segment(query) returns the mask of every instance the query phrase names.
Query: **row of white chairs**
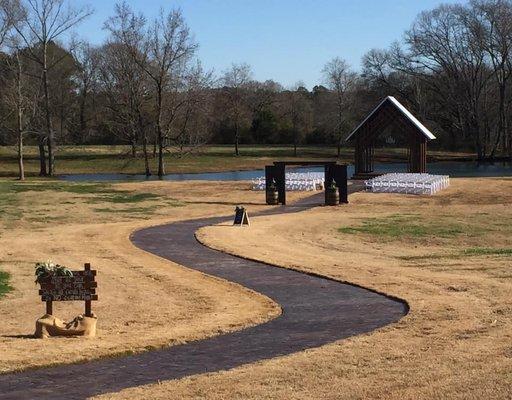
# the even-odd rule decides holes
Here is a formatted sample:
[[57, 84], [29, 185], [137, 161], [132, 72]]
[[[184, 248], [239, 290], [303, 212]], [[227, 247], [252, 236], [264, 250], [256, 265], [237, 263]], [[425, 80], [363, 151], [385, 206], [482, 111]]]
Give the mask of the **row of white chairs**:
[[[310, 191], [323, 190], [325, 183], [324, 173], [309, 172], [307, 173], [286, 173], [285, 182], [286, 191]], [[252, 180], [251, 189], [257, 191], [264, 191], [266, 188], [266, 182], [265, 177], [260, 177]]]
[[424, 173], [390, 173], [365, 181], [366, 190], [369, 191], [383, 193], [399, 193], [425, 195], [432, 195], [450, 186], [449, 176], [439, 175], [432, 175]]

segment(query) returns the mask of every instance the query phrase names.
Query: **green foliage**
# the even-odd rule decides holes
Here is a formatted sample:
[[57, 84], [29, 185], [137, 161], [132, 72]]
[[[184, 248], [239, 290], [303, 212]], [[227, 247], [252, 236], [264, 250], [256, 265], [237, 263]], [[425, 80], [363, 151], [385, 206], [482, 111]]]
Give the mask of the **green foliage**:
[[463, 254], [469, 256], [489, 255], [508, 256], [512, 256], [512, 248], [494, 248], [480, 247], [476, 247], [474, 248], [470, 248], [463, 251]]
[[512, 256], [512, 248], [499, 248], [477, 247], [473, 247], [475, 248], [470, 248], [459, 251], [448, 253], [426, 254], [422, 255], [406, 256], [400, 256], [396, 258], [407, 261], [420, 261], [424, 260], [445, 259], [461, 259], [465, 257], [484, 256], [494, 256], [507, 257]]
[[116, 191], [114, 192], [109, 192], [101, 195], [92, 200], [91, 202], [98, 202], [123, 203], [137, 203], [152, 200], [160, 199], [162, 196], [150, 193], [134, 193], [126, 191]]
[[5, 200], [7, 194], [23, 193], [32, 191], [39, 192], [50, 191], [63, 192], [77, 194], [95, 194], [110, 190], [109, 189], [109, 185], [101, 183], [73, 183], [54, 181], [37, 180], [39, 181], [16, 182], [18, 181], [4, 181], [0, 182], [0, 202], [3, 197]]
[[269, 110], [264, 109], [255, 113], [250, 130], [254, 139], [255, 143], [274, 143], [276, 140], [276, 136], [278, 132], [278, 124], [277, 119], [273, 112]]
[[4, 296], [7, 293], [11, 290], [12, 290], [12, 287], [8, 284], [9, 280], [9, 274], [3, 271], [0, 271], [0, 297]]
[[95, 208], [94, 211], [104, 213], [128, 214], [151, 214], [157, 211], [158, 207], [156, 206], [150, 206], [146, 207], [131, 207], [119, 209], [105, 208]]
[[36, 263], [35, 268], [36, 283], [41, 281], [41, 280], [51, 276], [64, 276], [73, 277], [73, 272], [63, 265], [55, 264], [50, 260], [44, 262], [40, 262]]
[[410, 237], [414, 238], [427, 237], [437, 237], [448, 238], [463, 234], [465, 230], [463, 225], [456, 223], [452, 223], [422, 218], [418, 215], [411, 214], [399, 215], [397, 214], [380, 218], [368, 218], [363, 220], [360, 226], [339, 228], [338, 231], [345, 234], [366, 234], [374, 236], [391, 238], [394, 239]]

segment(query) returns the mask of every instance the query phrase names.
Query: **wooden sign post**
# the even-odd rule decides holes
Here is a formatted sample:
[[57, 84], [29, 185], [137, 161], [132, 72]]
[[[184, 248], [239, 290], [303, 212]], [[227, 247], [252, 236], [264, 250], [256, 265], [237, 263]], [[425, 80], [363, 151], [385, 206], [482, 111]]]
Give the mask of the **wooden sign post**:
[[243, 207], [237, 206], [235, 210], [235, 216], [233, 225], [240, 225], [238, 226], [246, 225], [250, 225], [249, 218], [246, 209]]
[[83, 271], [72, 271], [72, 276], [62, 275], [52, 275], [38, 279], [41, 288], [39, 292], [43, 301], [46, 302], [46, 314], [53, 315], [53, 301], [85, 301], [85, 317], [93, 317], [91, 309], [91, 302], [98, 300], [98, 295], [96, 294], [97, 282], [95, 281], [96, 271], [91, 269], [91, 264], [85, 263]]

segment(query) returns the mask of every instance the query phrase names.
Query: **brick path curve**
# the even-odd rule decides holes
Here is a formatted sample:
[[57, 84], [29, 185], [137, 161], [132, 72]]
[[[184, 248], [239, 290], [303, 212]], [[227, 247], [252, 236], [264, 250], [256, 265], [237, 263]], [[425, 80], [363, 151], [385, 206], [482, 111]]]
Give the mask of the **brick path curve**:
[[[220, 222], [226, 219], [217, 217], [179, 222], [144, 229], [134, 233], [131, 238], [134, 244], [142, 249], [180, 264], [242, 285], [270, 297], [282, 307], [283, 312], [281, 316], [263, 324], [236, 332], [186, 344], [129, 356], [94, 361], [86, 363], [53, 367], [12, 374], [0, 375], [0, 399], [84, 399], [94, 395], [119, 391], [126, 388], [208, 372], [225, 370], [253, 362], [289, 354], [373, 330], [398, 320], [409, 311], [405, 303], [362, 288], [307, 274], [247, 260], [207, 248], [196, 241], [194, 234], [197, 229]], [[271, 212], [287, 212], [300, 210], [301, 208], [286, 207]]]

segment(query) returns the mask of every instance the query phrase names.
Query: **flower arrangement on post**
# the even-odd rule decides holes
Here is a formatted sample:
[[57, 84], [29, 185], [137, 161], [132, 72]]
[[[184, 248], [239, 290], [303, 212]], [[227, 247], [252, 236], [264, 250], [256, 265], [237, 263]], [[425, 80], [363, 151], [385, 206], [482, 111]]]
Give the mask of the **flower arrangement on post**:
[[277, 185], [274, 179], [272, 179], [267, 188], [266, 195], [266, 203], [270, 205], [273, 205], [278, 204], [278, 196]]
[[40, 283], [43, 280], [49, 277], [54, 276], [65, 276], [72, 277], [73, 275], [72, 271], [65, 266], [58, 264], [53, 263], [51, 260], [44, 262], [37, 262], [35, 265], [35, 269], [36, 283]]

